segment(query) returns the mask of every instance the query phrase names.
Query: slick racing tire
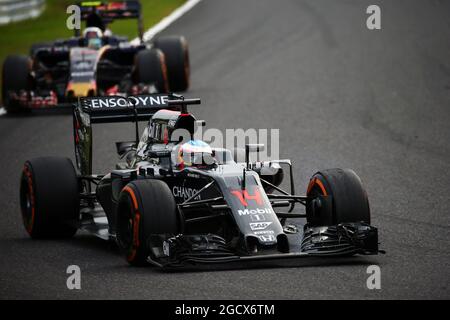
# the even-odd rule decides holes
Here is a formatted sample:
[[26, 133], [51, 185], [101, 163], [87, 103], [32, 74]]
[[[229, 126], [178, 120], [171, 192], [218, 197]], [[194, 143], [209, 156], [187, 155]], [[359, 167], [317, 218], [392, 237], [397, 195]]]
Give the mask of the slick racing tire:
[[76, 233], [79, 220], [79, 192], [77, 175], [71, 160], [67, 158], [55, 157], [43, 157], [33, 159], [26, 162], [23, 169], [20, 186], [20, 200], [23, 222], [26, 230], [32, 238], [64, 238], [71, 237]]
[[134, 80], [136, 84], [142, 84], [149, 85], [154, 84], [160, 93], [169, 93], [169, 86], [167, 68], [164, 55], [160, 50], [156, 49], [146, 49], [137, 53], [135, 61]]
[[126, 255], [127, 261], [134, 266], [142, 266], [147, 264], [147, 257], [150, 257], [156, 261], [163, 253], [162, 249], [164, 240], [178, 233], [177, 208], [175, 200], [169, 188], [165, 182], [158, 180], [146, 179], [132, 181], [124, 187], [120, 195], [117, 210], [117, 241], [120, 248]]
[[368, 198], [360, 179], [354, 171], [349, 169], [329, 169], [318, 172], [312, 176], [307, 189], [307, 196], [312, 200], [308, 200], [306, 208], [307, 221], [310, 226], [324, 226], [335, 225], [346, 222], [364, 222], [370, 224], [370, 212]]
[[9, 113], [16, 113], [26, 111], [30, 109], [21, 108], [16, 101], [11, 101], [9, 97], [10, 92], [14, 92], [18, 94], [22, 90], [26, 91], [30, 90], [30, 62], [28, 56], [17, 55], [7, 56], [3, 64], [2, 75], [2, 101], [5, 108]]
[[168, 73], [169, 83], [169, 87], [172, 92], [180, 92], [188, 90], [190, 79], [190, 71], [189, 52], [187, 42], [185, 38], [181, 36], [169, 36], [167, 37], [162, 37], [154, 41], [154, 46], [162, 51], [165, 56]]

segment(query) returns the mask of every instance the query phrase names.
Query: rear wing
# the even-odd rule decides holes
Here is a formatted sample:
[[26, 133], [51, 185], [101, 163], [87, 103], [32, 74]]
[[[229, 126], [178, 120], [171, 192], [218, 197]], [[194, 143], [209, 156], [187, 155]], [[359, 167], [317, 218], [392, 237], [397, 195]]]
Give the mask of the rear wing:
[[[99, 17], [105, 26], [115, 20], [126, 19], [138, 19], [138, 31], [139, 37], [142, 41], [143, 33], [143, 24], [141, 12], [141, 5], [140, 1], [136, 0], [130, 0], [128, 1], [117, 1], [113, 2], [97, 1], [82, 1], [77, 4], [80, 9], [81, 16], [81, 20], [86, 21], [94, 13]], [[77, 29], [76, 32], [80, 32]], [[80, 36], [77, 33], [76, 36]]]
[[73, 130], [75, 149], [76, 162], [81, 175], [87, 176], [92, 174], [92, 124], [101, 123], [135, 122], [136, 130], [136, 141], [139, 141], [139, 136], [138, 121], [148, 121], [158, 110], [165, 109], [180, 111], [187, 114], [187, 105], [197, 105], [201, 103], [201, 99], [185, 99], [182, 96], [173, 94], [151, 94], [125, 97], [120, 96], [88, 97], [79, 98], [78, 103], [74, 106], [73, 113]]

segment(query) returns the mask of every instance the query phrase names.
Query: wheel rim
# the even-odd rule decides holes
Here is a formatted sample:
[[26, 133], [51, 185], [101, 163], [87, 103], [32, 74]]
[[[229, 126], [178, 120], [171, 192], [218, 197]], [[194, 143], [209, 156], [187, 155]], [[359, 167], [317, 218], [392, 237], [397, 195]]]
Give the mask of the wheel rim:
[[307, 189], [307, 196], [311, 199], [307, 207], [307, 211], [308, 221], [314, 225], [320, 225], [321, 216], [322, 204], [319, 197], [322, 196], [328, 196], [328, 193], [324, 185], [321, 180], [314, 176], [310, 182]]

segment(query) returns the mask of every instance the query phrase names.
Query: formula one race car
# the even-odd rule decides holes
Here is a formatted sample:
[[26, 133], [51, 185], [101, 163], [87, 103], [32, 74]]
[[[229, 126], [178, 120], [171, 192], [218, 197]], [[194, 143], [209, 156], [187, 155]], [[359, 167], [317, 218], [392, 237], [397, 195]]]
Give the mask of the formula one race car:
[[[357, 254], [375, 254], [379, 253], [377, 229], [371, 226], [368, 198], [359, 178], [352, 170], [333, 169], [320, 171], [312, 176], [305, 196], [295, 195], [292, 166], [290, 160], [274, 160], [267, 162], [250, 162], [250, 154], [262, 150], [262, 145], [245, 145], [245, 162], [235, 162], [231, 150], [211, 147], [203, 141], [193, 139], [194, 132], [204, 121], [197, 121], [192, 114], [187, 112], [187, 105], [200, 103], [200, 99], [186, 99], [177, 95], [155, 94], [125, 97], [83, 97], [74, 110], [74, 134], [77, 171], [68, 158], [50, 157], [32, 159], [25, 163], [21, 179], [20, 200], [24, 226], [32, 238], [71, 237], [79, 228], [104, 239], [115, 239], [131, 265], [152, 264], [163, 267], [179, 267], [191, 265], [240, 261], [331, 256], [347, 256]], [[108, 174], [92, 174], [92, 124], [123, 121], [137, 121], [149, 118], [149, 123], [140, 138], [136, 129], [136, 141], [116, 142], [117, 152], [124, 161]], [[283, 190], [280, 186], [285, 175], [283, 165], [289, 168], [290, 192]], [[288, 223], [293, 218], [307, 218], [303, 230]], [[293, 213], [296, 203], [306, 207], [305, 213]]]
[[[52, 107], [66, 104], [70, 106], [78, 97], [87, 96], [120, 95], [174, 92], [180, 92], [188, 89], [190, 72], [188, 47], [185, 38], [177, 36], [160, 37], [152, 43], [144, 43], [143, 38], [141, 8], [139, 1], [129, 1], [106, 3], [98, 1], [79, 3], [81, 14], [81, 20], [86, 21], [86, 26], [81, 37], [77, 29], [73, 38], [47, 43], [38, 43], [33, 45], [30, 51], [30, 56], [15, 55], [9, 56], [4, 61], [2, 75], [3, 79], [2, 100], [7, 111], [12, 113], [38, 108]], [[140, 42], [129, 42], [127, 38], [113, 35], [106, 25], [117, 19], [137, 19]]]

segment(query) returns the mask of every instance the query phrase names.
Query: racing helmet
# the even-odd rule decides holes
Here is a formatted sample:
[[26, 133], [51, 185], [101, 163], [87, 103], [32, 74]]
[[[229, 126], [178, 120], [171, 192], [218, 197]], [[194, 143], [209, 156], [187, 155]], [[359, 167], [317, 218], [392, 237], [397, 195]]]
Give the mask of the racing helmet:
[[100, 28], [96, 27], [89, 27], [84, 30], [83, 35], [84, 38], [88, 47], [92, 49], [96, 49], [97, 50], [101, 48], [102, 44], [102, 40], [103, 34]]
[[210, 166], [216, 163], [214, 157], [212, 148], [208, 144], [203, 141], [199, 140], [190, 140], [180, 146], [178, 150], [177, 167], [178, 169], [182, 169], [186, 167], [197, 167], [201, 168]]

